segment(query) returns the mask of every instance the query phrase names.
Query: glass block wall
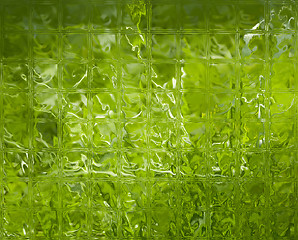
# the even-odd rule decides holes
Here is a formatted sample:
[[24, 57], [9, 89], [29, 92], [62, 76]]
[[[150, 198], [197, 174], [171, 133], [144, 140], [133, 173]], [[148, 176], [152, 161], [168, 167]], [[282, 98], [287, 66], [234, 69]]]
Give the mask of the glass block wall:
[[283, 0], [146, 0], [0, 0], [0, 137], [0, 239], [64, 239], [156, 239], [161, 240], [212, 239], [259, 239], [298, 239], [297, 169], [297, 95], [298, 91], [297, 74], [298, 43], [297, 38], [297, 1]]

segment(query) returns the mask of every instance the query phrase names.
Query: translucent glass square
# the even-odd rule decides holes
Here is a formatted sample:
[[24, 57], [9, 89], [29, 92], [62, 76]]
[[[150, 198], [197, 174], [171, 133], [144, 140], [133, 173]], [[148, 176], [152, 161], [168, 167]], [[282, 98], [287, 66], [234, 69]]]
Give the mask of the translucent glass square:
[[206, 89], [207, 87], [207, 77], [206, 75], [207, 71], [207, 67], [205, 63], [201, 63], [199, 62], [197, 63], [186, 63], [182, 64], [181, 69], [181, 88], [186, 90], [199, 89]]
[[139, 34], [129, 34], [121, 35], [120, 41], [121, 57], [126, 60], [131, 60], [146, 59], [147, 55], [147, 38], [145, 34]]
[[58, 35], [54, 34], [35, 34], [33, 38], [33, 57], [36, 59], [57, 59], [58, 57]]
[[147, 72], [146, 65], [143, 63], [124, 63], [122, 66], [122, 84], [123, 88], [128, 89], [137, 89], [141, 90], [147, 88]]
[[7, 31], [16, 30], [28, 30], [29, 26], [29, 7], [26, 1], [18, 1], [17, 3], [15, 2], [7, 2], [9, 3], [4, 5], [3, 14], [4, 29]]
[[177, 236], [177, 222], [178, 216], [175, 210], [176, 209], [168, 208], [163, 208], [161, 209], [152, 211], [151, 216], [151, 234], [153, 238], [158, 239], [166, 239]]
[[296, 126], [294, 123], [290, 122], [272, 122], [270, 125], [270, 147], [273, 148], [278, 148], [285, 149], [294, 148], [295, 146], [295, 132]]
[[95, 239], [107, 238], [106, 237], [112, 238], [117, 236], [117, 213], [114, 211], [106, 210], [102, 209], [98, 209], [93, 211], [92, 212], [92, 224], [91, 228], [92, 236]]
[[296, 152], [291, 150], [287, 151], [288, 150], [280, 149], [282, 150], [272, 151], [270, 154], [270, 176], [274, 178], [289, 178], [294, 177], [295, 167], [295, 161], [297, 161], [297, 157]]
[[[29, 116], [29, 97], [27, 93], [26, 92], [17, 92], [3, 93], [3, 116], [5, 120], [23, 121], [27, 121], [27, 120]], [[14, 104], [17, 102], [19, 104]]]
[[144, 238], [147, 236], [148, 232], [148, 216], [147, 218], [148, 213], [144, 211], [129, 211], [125, 212], [123, 211], [121, 216], [122, 230], [122, 236], [129, 238], [135, 238], [139, 237], [140, 238]]
[[[124, 2], [121, 6], [122, 24], [121, 26], [122, 30], [139, 30], [144, 31], [148, 28], [147, 23], [147, 7], [146, 2], [137, 2], [136, 4], [126, 3]], [[139, 14], [134, 14], [137, 12]]]
[[58, 175], [58, 168], [59, 170], [58, 164], [59, 160], [56, 152], [52, 151], [38, 151], [34, 153], [33, 164], [33, 174], [32, 172], [33, 177], [38, 178], [43, 178], [54, 177]]
[[62, 107], [63, 118], [65, 119], [72, 120], [87, 119], [88, 113], [88, 95], [85, 93], [67, 93], [62, 95], [62, 103], [63, 109]]
[[225, 237], [228, 238], [232, 238], [235, 236], [236, 232], [235, 214], [233, 211], [229, 210], [216, 210], [218, 211], [211, 212], [211, 234], [214, 239], [216, 237], [221, 238]]
[[240, 132], [240, 136], [241, 144], [242, 148], [251, 149], [256, 149], [265, 148], [265, 131], [264, 127], [265, 127], [264, 123], [260, 122], [243, 122], [241, 123]]
[[215, 63], [209, 65], [209, 81], [210, 87], [212, 90], [219, 91], [229, 91], [236, 88], [236, 77], [235, 66], [234, 64], [224, 63]]
[[295, 114], [295, 107], [296, 101], [295, 96], [293, 93], [289, 92], [279, 93], [281, 92], [272, 92], [270, 98], [270, 106], [269, 104], [270, 115], [272, 119], [280, 120], [283, 119], [292, 119]]
[[88, 163], [89, 157], [87, 153], [88, 152], [76, 151], [68, 151], [70, 152], [65, 152], [62, 157], [62, 167], [63, 175], [66, 177], [86, 177], [88, 174]]
[[265, 89], [265, 66], [263, 62], [257, 62], [253, 61], [255, 62], [251, 62], [243, 63], [241, 64], [240, 87], [244, 91], [254, 90], [261, 89]]
[[9, 148], [16, 148], [18, 149], [29, 148], [30, 141], [29, 128], [29, 123], [27, 122], [18, 122], [20, 121], [13, 122], [9, 121], [9, 122], [4, 123], [4, 147]]
[[207, 57], [207, 36], [203, 34], [184, 34], [183, 36], [182, 34], [181, 45], [181, 51], [182, 49], [181, 55], [182, 59], [186, 60], [191, 59], [189, 60], [206, 59]]
[[150, 105], [151, 109], [151, 117], [154, 119], [163, 119], [161, 120], [170, 119], [175, 119], [177, 116], [177, 97], [175, 92], [167, 91], [169, 92], [163, 91], [156, 91], [151, 94], [151, 101]]
[[99, 208], [103, 211], [103, 208], [113, 209], [117, 208], [118, 195], [117, 191], [118, 185], [116, 182], [110, 181], [97, 181], [93, 183], [92, 188], [92, 203], [94, 207]]
[[51, 148], [58, 147], [58, 122], [40, 121], [36, 121], [34, 124], [34, 146], [38, 149], [46, 149]]
[[295, 55], [295, 40], [294, 34], [289, 34], [284, 33], [280, 34], [276, 34], [270, 35], [270, 41], [269, 45], [270, 49], [270, 55], [271, 59], [286, 60], [293, 58]]
[[118, 139], [118, 134], [117, 127], [116, 123], [111, 121], [106, 122], [96, 121], [93, 126], [92, 137], [92, 141], [93, 147], [98, 148], [115, 148], [117, 147]]
[[118, 52], [116, 46], [116, 35], [114, 34], [93, 34], [92, 37], [92, 58], [95, 59], [101, 59], [99, 60], [106, 59], [116, 59], [118, 56]]
[[156, 34], [152, 35], [152, 49], [151, 47], [152, 58], [156, 60], [165, 60], [174, 59], [176, 58], [177, 50], [176, 35], [172, 34]]
[[9, 180], [4, 183], [3, 188], [3, 203], [9, 208], [24, 208], [29, 207], [30, 198], [29, 195], [28, 191], [29, 187], [29, 183], [30, 182], [26, 181]]
[[192, 2], [188, 3], [186, 2], [182, 5], [181, 12], [181, 21], [182, 29], [187, 31], [197, 30], [201, 30], [203, 31], [207, 29], [206, 12], [207, 6], [202, 2]]
[[250, 33], [245, 33], [240, 35], [240, 43], [239, 47], [241, 59], [246, 60], [256, 59], [260, 60], [264, 60], [265, 58], [265, 52], [266, 48], [265, 43], [265, 36], [264, 34]]
[[49, 90], [58, 88], [58, 68], [57, 64], [53, 63], [41, 62], [37, 62], [34, 64], [33, 75], [33, 82], [35, 89], [37, 92]]
[[209, 100], [209, 114], [210, 118], [217, 119], [234, 119], [235, 117], [236, 107], [236, 103], [237, 99], [235, 94], [225, 93], [215, 93], [209, 95], [210, 99]]
[[206, 148], [207, 140], [206, 132], [208, 127], [206, 122], [186, 122], [181, 124], [180, 131], [181, 141], [180, 139], [180, 144], [183, 148], [188, 149], [199, 149]]
[[151, 79], [151, 84], [152, 88], [161, 89], [172, 89], [177, 88], [177, 84], [176, 69], [175, 64], [165, 63], [156, 63], [152, 65], [151, 74], [152, 74]]
[[10, 238], [29, 238], [30, 228], [29, 224], [30, 220], [30, 215], [28, 211], [24, 209], [7, 209], [3, 211], [3, 236], [9, 239]]
[[92, 18], [92, 23], [93, 29], [100, 30], [100, 29], [105, 30], [107, 29], [112, 30], [116, 30], [117, 28], [117, 18], [118, 14], [117, 9], [117, 5], [115, 4], [92, 4], [92, 10], [91, 14]]
[[4, 45], [2, 52], [4, 58], [11, 59], [16, 59], [20, 60], [20, 59], [24, 60], [28, 58], [29, 56], [29, 43], [28, 34], [22, 33], [5, 33], [3, 37], [3, 47]]
[[265, 4], [252, 1], [251, 3], [240, 3], [238, 8], [239, 14], [239, 26], [240, 30], [264, 30], [265, 28]]
[[237, 141], [236, 135], [235, 122], [231, 121], [222, 121], [216, 120], [218, 121], [213, 121], [210, 125], [211, 129], [210, 130], [210, 138], [211, 147], [214, 149], [224, 149], [228, 148], [230, 149], [236, 147]]
[[78, 148], [86, 148], [88, 145], [87, 125], [86, 123], [76, 122], [67, 122], [62, 125], [62, 144], [63, 148], [67, 149]]
[[201, 151], [195, 151], [187, 150], [189, 151], [184, 151], [181, 153], [180, 162], [180, 173], [182, 177], [191, 178], [195, 176], [196, 177], [201, 177], [203, 178], [207, 176], [208, 170], [206, 155], [207, 154]]
[[196, 238], [197, 237], [206, 237], [208, 231], [207, 224], [206, 225], [207, 219], [206, 212], [198, 210], [189, 211], [185, 210], [182, 213], [181, 218], [181, 222], [182, 226], [180, 231], [183, 238], [184, 236], [186, 240], [188, 236], [189, 237], [192, 238], [192, 237]]
[[286, 238], [290, 239], [291, 238], [295, 238], [295, 210], [294, 212], [292, 208], [287, 208], [283, 210], [277, 210], [271, 213], [270, 218], [270, 233], [278, 238]]
[[3, 64], [3, 75], [5, 76], [2, 81], [3, 86], [5, 89], [26, 90], [28, 89], [29, 76], [28, 65], [27, 63], [12, 62], [7, 63]]
[[32, 24], [34, 29], [39, 30], [54, 30], [58, 29], [58, 7], [56, 4], [46, 3], [34, 3], [32, 7]]
[[297, 20], [295, 19], [297, 12], [297, 6], [294, 5], [296, 4], [291, 4], [294, 2], [289, 3], [285, 3], [278, 2], [270, 4], [270, 11], [271, 15], [269, 25], [270, 30], [271, 29], [284, 30], [294, 30], [297, 23]]
[[92, 76], [91, 87], [94, 89], [105, 89], [112, 90], [116, 89], [117, 85], [118, 82], [119, 84], [119, 78], [117, 81], [117, 65], [113, 62], [98, 61], [97, 63], [96, 61], [92, 67]]
[[294, 62], [290, 61], [273, 61], [271, 65], [270, 72], [271, 70], [270, 83], [270, 87], [273, 91], [277, 91], [281, 90], [288, 91], [294, 89], [297, 84], [295, 79], [296, 73], [296, 66], [297, 66]]
[[61, 188], [61, 193], [63, 197], [62, 202], [62, 207], [65, 209], [75, 208], [79, 208], [87, 206], [89, 193], [88, 192], [88, 187], [87, 183], [83, 182], [67, 181], [68, 182], [63, 182]]
[[72, 211], [67, 211], [63, 212], [62, 219], [62, 233], [64, 237], [82, 237], [87, 235], [88, 229], [87, 212], [83, 211], [74, 210]]
[[193, 211], [197, 211], [206, 207], [207, 202], [207, 192], [210, 191], [209, 185], [207, 182], [203, 181], [198, 181], [186, 180], [182, 182], [181, 187], [181, 194], [183, 197], [181, 205], [182, 207], [183, 212], [187, 212], [191, 210]]
[[270, 204], [273, 208], [290, 207], [295, 207], [295, 187], [294, 182], [288, 181], [287, 182], [281, 181], [275, 181], [271, 183], [270, 188]]
[[92, 94], [92, 115], [94, 119], [116, 119], [117, 117], [117, 108], [118, 110], [117, 103], [117, 93], [109, 92], [99, 92], [101, 93], [96, 93]]
[[63, 65], [63, 80], [62, 82], [63, 88], [68, 89], [74, 88], [77, 89], [83, 89], [87, 88], [88, 84], [87, 73], [87, 68], [86, 64], [82, 64], [70, 62]]
[[265, 206], [266, 200], [265, 191], [266, 187], [267, 187], [265, 182], [264, 181], [260, 181], [254, 180], [256, 181], [244, 181], [240, 186], [240, 205], [244, 207], [248, 207], [253, 208], [262, 206], [263, 207]]
[[148, 199], [147, 187], [145, 182], [137, 181], [128, 181], [121, 184], [120, 189], [121, 201], [123, 210], [127, 212], [132, 212], [145, 208], [147, 203]]
[[148, 162], [148, 157], [146, 153], [145, 152], [135, 151], [128, 151], [121, 154], [121, 174], [123, 177], [140, 178], [145, 177], [147, 176]]
[[118, 158], [116, 153], [112, 151], [100, 151], [94, 153], [91, 159], [91, 171], [92, 177], [97, 178], [107, 178], [116, 177], [118, 172], [117, 168], [118, 164]]
[[152, 151], [150, 154], [150, 176], [154, 177], [155, 178], [172, 178], [176, 176], [177, 172], [177, 158], [175, 154], [171, 152], [160, 151]]
[[225, 206], [228, 208], [234, 207], [235, 206], [236, 194], [235, 187], [233, 183], [231, 182], [214, 182], [210, 184], [210, 201], [211, 207], [221, 207]]
[[88, 28], [88, 25], [89, 13], [87, 4], [70, 3], [66, 2], [67, 3], [62, 4], [62, 17], [63, 15], [62, 21], [63, 29], [70, 31], [75, 30], [83, 30]]
[[58, 93], [59, 92], [52, 91], [49, 91], [45, 92], [38, 92], [32, 96], [34, 97], [33, 101], [34, 113], [34, 117], [38, 119], [45, 119], [49, 121], [54, 121], [58, 119], [59, 108]]
[[208, 18], [209, 16], [209, 28], [213, 30], [217, 30], [221, 29], [228, 30], [235, 30], [236, 26], [236, 10], [234, 5], [230, 4], [231, 5], [217, 4], [211, 4], [209, 7]]
[[235, 34], [216, 33], [218, 34], [211, 34], [210, 37], [209, 41], [210, 49], [210, 55], [211, 59], [231, 59], [235, 57], [236, 55], [236, 43], [235, 45], [236, 38]]
[[[176, 187], [174, 183], [167, 181], [159, 180], [161, 181], [154, 181], [152, 184], [151, 195], [152, 197], [151, 202], [151, 206], [154, 208], [158, 208], [166, 210], [167, 208], [172, 207], [176, 207], [177, 205], [177, 192], [175, 191]], [[163, 218], [159, 219], [160, 220]]]
[[124, 146], [126, 148], [145, 148], [147, 140], [146, 139], [147, 135], [146, 134], [147, 124], [144, 122], [128, 122], [126, 123], [125, 123], [122, 129], [122, 146]]
[[36, 210], [33, 214], [34, 232], [34, 236], [36, 239], [49, 238], [54, 238], [58, 237], [59, 231], [58, 211], [54, 211], [50, 209], [38, 209], [40, 210]]
[[217, 151], [219, 152], [212, 152], [209, 160], [210, 172], [211, 176], [215, 178], [224, 177], [224, 178], [231, 177], [235, 177], [236, 171], [236, 155], [233, 151], [229, 152], [225, 151], [226, 152]]
[[24, 177], [28, 177], [29, 175], [29, 168], [30, 156], [28, 152], [5, 152], [4, 155], [3, 168], [4, 176], [8, 178]]
[[142, 119], [146, 118], [147, 110], [147, 103], [146, 98], [147, 96], [145, 92], [128, 91], [128, 90], [123, 92], [122, 99], [122, 113], [124, 118], [129, 119], [131, 118], [136, 119]]
[[33, 183], [33, 206], [36, 207], [45, 207], [55, 209], [59, 207], [58, 194], [58, 185], [56, 182], [52, 181], [39, 181], [41, 182], [37, 182]]
[[257, 177], [260, 178], [265, 177], [267, 164], [268, 159], [265, 158], [264, 153], [260, 152], [253, 152], [245, 151], [240, 154], [240, 177], [249, 178]]
[[260, 238], [266, 236], [265, 222], [267, 219], [266, 212], [264, 211], [250, 210], [248, 211], [241, 211], [239, 215], [240, 215], [240, 235], [243, 237], [249, 237], [247, 238], [254, 237]]
[[176, 29], [177, 25], [177, 20], [176, 5], [174, 4], [162, 4], [154, 3], [152, 6], [152, 23], [151, 28], [154, 30], [163, 30]]
[[150, 146], [154, 149], [170, 149], [176, 147], [177, 137], [176, 125], [172, 122], [155, 122], [151, 125], [149, 135], [150, 133], [150, 142], [149, 146]]
[[63, 58], [68, 59], [74, 60], [78, 60], [87, 59], [88, 57], [88, 50], [89, 52], [88, 46], [88, 42], [87, 35], [85, 34], [81, 34], [69, 33], [63, 35], [62, 40]]
[[254, 92], [256, 93], [243, 93], [241, 94], [240, 111], [241, 118], [246, 119], [262, 119], [266, 117], [265, 110], [265, 97], [263, 93], [259, 92]]
[[183, 92], [181, 98], [181, 114], [183, 119], [187, 121], [192, 121], [196, 122], [201, 120], [207, 118], [207, 115], [208, 107], [206, 103], [207, 101], [207, 97], [206, 93], [202, 92]]

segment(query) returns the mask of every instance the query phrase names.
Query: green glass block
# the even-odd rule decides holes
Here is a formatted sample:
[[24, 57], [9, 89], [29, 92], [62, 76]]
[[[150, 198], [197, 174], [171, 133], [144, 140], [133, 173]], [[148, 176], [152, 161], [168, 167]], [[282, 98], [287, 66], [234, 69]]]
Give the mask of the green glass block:
[[0, 239], [37, 240], [125, 240], [137, 239], [178, 240], [237, 240], [266, 239], [291, 240], [298, 239], [297, 185], [298, 133], [297, 34], [298, 4], [297, 0], [171, 0], [1, 0], [0, 5], [0, 226]]

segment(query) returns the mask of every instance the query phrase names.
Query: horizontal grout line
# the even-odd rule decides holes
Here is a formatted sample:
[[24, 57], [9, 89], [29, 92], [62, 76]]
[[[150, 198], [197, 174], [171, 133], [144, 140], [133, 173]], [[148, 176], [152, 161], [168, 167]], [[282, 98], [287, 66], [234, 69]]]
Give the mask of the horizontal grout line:
[[124, 35], [140, 35], [144, 34], [157, 35], [179, 35], [182, 39], [184, 35], [187, 36], [209, 35], [224, 34], [240, 34], [244, 35], [246, 34], [259, 35], [270, 34], [268, 35], [277, 34], [296, 34], [297, 32], [296, 30], [286, 29], [278, 29], [276, 28], [267, 30], [256, 30], [248, 29], [232, 30], [210, 29], [175, 29], [177, 28], [169, 29], [154, 29], [130, 30], [123, 29], [119, 30], [118, 28], [107, 30], [105, 27], [105, 30], [100, 30], [92, 29], [93, 30], [87, 29], [75, 30], [21, 30], [3, 29], [3, 36], [10, 35], [14, 35], [18, 34], [23, 35], [61, 35], [59, 34], [68, 35], [73, 35], [78, 34], [84, 35], [88, 34], [97, 35], [115, 35], [119, 34]]

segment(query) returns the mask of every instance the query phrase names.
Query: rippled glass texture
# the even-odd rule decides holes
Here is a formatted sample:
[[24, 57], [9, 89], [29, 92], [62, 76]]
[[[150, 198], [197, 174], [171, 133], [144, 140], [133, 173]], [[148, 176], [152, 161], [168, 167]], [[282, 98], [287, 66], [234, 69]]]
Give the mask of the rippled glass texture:
[[98, 239], [215, 240], [291, 240], [298, 239], [298, 125], [298, 86], [297, 77], [298, 37], [297, 32], [298, 2], [294, 0], [34, 0], [0, 0], [0, 239], [35, 240], [94, 240]]

